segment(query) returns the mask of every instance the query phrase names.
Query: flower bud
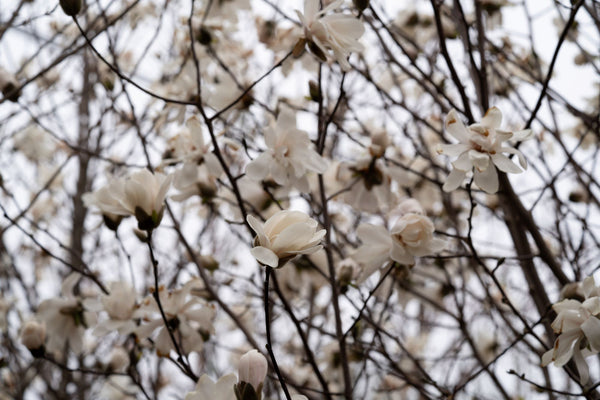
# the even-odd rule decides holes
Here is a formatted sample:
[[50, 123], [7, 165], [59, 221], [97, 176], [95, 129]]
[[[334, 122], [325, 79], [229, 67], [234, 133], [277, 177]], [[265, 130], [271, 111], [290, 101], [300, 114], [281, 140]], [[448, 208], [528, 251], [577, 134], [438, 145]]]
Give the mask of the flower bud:
[[34, 356], [43, 354], [43, 349], [45, 341], [46, 335], [46, 328], [44, 324], [36, 321], [27, 321], [23, 326], [21, 333], [21, 343], [31, 351]]
[[82, 5], [82, 0], [60, 0], [60, 5], [66, 15], [71, 16], [75, 16], [81, 11]]
[[249, 351], [242, 356], [239, 361], [239, 382], [245, 382], [251, 384], [260, 399], [259, 393], [262, 391], [262, 385], [267, 373], [268, 365], [266, 358], [255, 349]]
[[125, 372], [128, 366], [129, 366], [130, 360], [128, 352], [122, 347], [116, 347], [111, 351], [109, 359], [108, 367], [110, 371]]

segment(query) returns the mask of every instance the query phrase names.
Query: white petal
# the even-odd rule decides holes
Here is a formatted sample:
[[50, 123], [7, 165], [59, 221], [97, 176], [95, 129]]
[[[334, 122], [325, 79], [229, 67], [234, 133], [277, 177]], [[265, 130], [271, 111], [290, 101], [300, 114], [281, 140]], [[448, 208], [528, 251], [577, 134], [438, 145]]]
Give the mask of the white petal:
[[499, 170], [509, 173], [514, 173], [516, 174], [524, 172], [507, 157], [501, 154], [495, 154], [491, 156], [493, 162]]
[[411, 265], [415, 263], [414, 257], [406, 251], [406, 249], [398, 243], [394, 241], [390, 256], [394, 261], [402, 264]]
[[600, 352], [600, 320], [593, 316], [586, 320], [581, 326], [581, 330], [583, 331], [589, 342], [592, 348], [596, 352]]
[[452, 109], [446, 117], [445, 122], [445, 127], [448, 132], [462, 143], [468, 143], [470, 135], [469, 131], [467, 129], [460, 119], [456, 110]]
[[485, 170], [480, 172], [477, 168], [474, 173], [474, 181], [481, 189], [490, 194], [495, 194], [498, 190], [499, 185], [498, 178], [496, 168], [492, 165]]
[[589, 379], [589, 369], [587, 363], [582, 355], [581, 351], [578, 347], [573, 350], [573, 360], [575, 363], [580, 376], [580, 383], [585, 385]]
[[438, 153], [447, 155], [451, 157], [457, 157], [470, 149], [470, 144], [459, 143], [457, 144], [445, 144], [439, 145], [437, 151]]
[[526, 130], [517, 131], [513, 132], [513, 139], [517, 141], [521, 141], [526, 140], [532, 137], [534, 132], [530, 129], [524, 129]]
[[257, 261], [264, 265], [270, 266], [274, 268], [278, 267], [279, 260], [278, 256], [271, 250], [262, 246], [258, 246], [251, 249], [251, 254], [255, 257]]
[[448, 176], [443, 187], [444, 192], [449, 192], [454, 190], [460, 186], [466, 176], [466, 172], [458, 169], [453, 169]]
[[280, 254], [289, 250], [289, 251], [300, 250], [307, 247], [314, 233], [314, 228], [304, 223], [296, 223], [285, 228], [272, 242], [271, 248], [275, 253]]
[[264, 152], [259, 156], [249, 163], [246, 167], [246, 174], [250, 178], [254, 180], [261, 180], [265, 178], [269, 174], [273, 159], [270, 153]]
[[391, 246], [392, 241], [390, 237], [389, 233], [387, 229], [381, 226], [369, 224], [360, 224], [356, 231], [358, 238], [365, 244], [369, 244], [371, 243]]
[[484, 153], [474, 150], [470, 150], [468, 154], [469, 154], [469, 159], [474, 167], [481, 172], [489, 168], [490, 157], [488, 153]]
[[491, 107], [493, 108], [488, 109], [485, 114], [481, 121], [481, 124], [489, 128], [496, 128], [500, 127], [502, 119], [502, 114], [500, 110], [496, 107]]
[[465, 172], [472, 170], [473, 166], [469, 152], [465, 152], [460, 155], [457, 160], [455, 160], [452, 164], [454, 168]]

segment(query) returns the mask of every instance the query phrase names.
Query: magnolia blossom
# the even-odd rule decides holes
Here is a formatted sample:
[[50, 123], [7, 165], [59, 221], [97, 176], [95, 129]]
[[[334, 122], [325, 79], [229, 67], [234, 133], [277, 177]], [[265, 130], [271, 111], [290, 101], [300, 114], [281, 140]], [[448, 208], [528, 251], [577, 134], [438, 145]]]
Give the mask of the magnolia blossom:
[[558, 367], [563, 367], [572, 357], [578, 369], [581, 383], [585, 384], [589, 378], [589, 370], [585, 358], [591, 355], [600, 353], [600, 288], [596, 287], [593, 277], [589, 277], [584, 280], [582, 287], [585, 297], [583, 302], [572, 299], [566, 299], [554, 304], [553, 309], [558, 314], [552, 324], [553, 329], [558, 335], [553, 348], [542, 355], [542, 365], [545, 366], [552, 362]]
[[62, 353], [67, 342], [75, 353], [81, 352], [83, 345], [82, 338], [87, 327], [95, 322], [95, 318], [94, 314], [85, 309], [80, 299], [73, 295], [73, 289], [80, 278], [79, 274], [73, 273], [66, 278], [62, 285], [62, 293], [64, 297], [57, 297], [45, 300], [39, 305], [37, 312], [37, 319], [45, 324], [48, 338], [46, 348], [50, 352]]
[[415, 264], [415, 257], [420, 257], [436, 253], [444, 249], [446, 242], [433, 236], [435, 228], [430, 219], [422, 214], [422, 210], [415, 201], [411, 199], [400, 205], [400, 210], [408, 211], [401, 216], [389, 231], [385, 227], [369, 224], [361, 224], [357, 229], [357, 235], [363, 244], [351, 255], [359, 264], [363, 270], [359, 281], [364, 280], [390, 259], [401, 264], [410, 265]]
[[265, 141], [268, 149], [246, 166], [246, 175], [255, 180], [262, 180], [270, 175], [278, 184], [284, 186], [293, 185], [303, 192], [307, 192], [309, 187], [306, 175], [308, 171], [323, 173], [327, 170], [328, 162], [314, 150], [307, 132], [297, 129], [295, 115], [291, 110], [283, 109], [278, 116], [275, 127], [269, 127], [265, 133]]
[[253, 349], [244, 354], [240, 359], [238, 369], [240, 383], [244, 382], [251, 384], [254, 390], [258, 393], [261, 391], [263, 382], [266, 377], [268, 370], [268, 364], [266, 358], [260, 353], [257, 350]]
[[[168, 291], [163, 287], [159, 287], [159, 296], [162, 307], [174, 336], [179, 342], [179, 346], [183, 353], [188, 354], [194, 351], [200, 352], [203, 348], [204, 340], [203, 336], [214, 333], [213, 321], [216, 311], [214, 307], [201, 298], [194, 295], [193, 290], [202, 285], [199, 280], [195, 279], [187, 283], [180, 290]], [[159, 355], [167, 356], [174, 346], [157, 304], [153, 296], [149, 296], [144, 302], [141, 307], [134, 315], [138, 318], [142, 318], [143, 324], [134, 331], [139, 338], [148, 338], [158, 329], [158, 333], [153, 342]]]
[[133, 320], [135, 310], [137, 309], [136, 300], [136, 292], [131, 286], [123, 282], [111, 282], [109, 285], [109, 294], [105, 295], [101, 295], [99, 300], [93, 299], [89, 299], [83, 302], [87, 309], [97, 312], [105, 311], [108, 315], [108, 318], [97, 325], [93, 332], [94, 336], [102, 336], [110, 332], [117, 331], [122, 335], [126, 335], [130, 333], [135, 329], [136, 325]]
[[159, 225], [163, 214], [165, 198], [174, 176], [160, 173], [153, 173], [146, 169], [142, 169], [125, 178], [112, 180], [107, 185], [92, 193], [85, 193], [83, 199], [86, 206], [95, 206], [105, 215], [119, 215], [123, 216], [134, 215], [138, 221], [138, 227], [143, 230], [152, 229]]
[[326, 233], [326, 229], [318, 230], [318, 223], [303, 212], [297, 211], [283, 210], [276, 213], [263, 224], [253, 216], [248, 215], [247, 220], [250, 225], [257, 235], [254, 242], [255, 246], [251, 250], [252, 254], [261, 264], [275, 268], [282, 267], [288, 261], [300, 254], [311, 254], [322, 248], [320, 242]]
[[524, 171], [502, 153], [516, 154], [523, 169], [527, 169], [527, 163], [522, 153], [513, 147], [503, 147], [502, 143], [511, 139], [518, 141], [528, 139], [531, 135], [531, 129], [513, 132], [504, 131], [499, 129], [502, 118], [502, 113], [497, 107], [491, 107], [479, 123], [473, 124], [467, 127], [461, 121], [456, 110], [451, 110], [445, 120], [445, 129], [453, 136], [459, 140], [459, 144], [439, 145], [438, 153], [459, 158], [451, 163], [454, 167], [442, 189], [447, 192], [454, 190], [462, 183], [468, 173], [474, 169], [474, 181], [481, 189], [491, 194], [496, 193], [499, 185], [496, 168], [508, 173], [520, 173]]
[[305, 0], [304, 5], [304, 13], [295, 10], [304, 28], [304, 37], [309, 43], [309, 48], [320, 58], [324, 61], [329, 49], [333, 51], [333, 55], [343, 69], [348, 71], [351, 67], [347, 59], [352, 51], [363, 51], [363, 45], [357, 41], [366, 32], [362, 22], [351, 15], [336, 13], [325, 15], [327, 13], [341, 6], [344, 0], [339, 0], [335, 1], [323, 9], [319, 11], [320, 0]]
[[186, 395], [185, 400], [204, 400], [208, 399], [215, 400], [236, 400], [233, 388], [237, 381], [235, 374], [231, 374], [221, 377], [217, 382], [213, 382], [207, 375], [202, 375], [198, 381], [194, 390]]

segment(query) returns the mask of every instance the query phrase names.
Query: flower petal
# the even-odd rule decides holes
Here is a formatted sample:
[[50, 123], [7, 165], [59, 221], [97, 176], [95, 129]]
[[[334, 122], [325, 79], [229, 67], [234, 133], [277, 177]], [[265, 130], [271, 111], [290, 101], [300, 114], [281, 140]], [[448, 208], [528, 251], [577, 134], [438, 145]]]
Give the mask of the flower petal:
[[445, 127], [448, 132], [462, 143], [467, 143], [469, 140], [470, 134], [468, 130], [460, 119], [456, 110], [452, 109], [448, 114], [445, 119]]
[[444, 185], [443, 189], [446, 193], [454, 190], [459, 187], [464, 180], [466, 176], [466, 172], [458, 169], [453, 169], [448, 176]]
[[259, 263], [275, 268], [278, 266], [279, 261], [279, 257], [271, 250], [262, 246], [258, 246], [251, 249], [251, 253]]
[[524, 172], [507, 157], [501, 154], [495, 154], [491, 156], [493, 162], [499, 170], [509, 173], [514, 173], [516, 174]]
[[481, 125], [483, 125], [488, 128], [499, 128], [501, 124], [502, 118], [502, 114], [500, 110], [496, 107], [491, 107], [493, 108], [488, 109], [485, 114], [481, 121]]
[[499, 185], [498, 178], [496, 168], [492, 165], [483, 171], [475, 170], [474, 175], [474, 181], [481, 189], [490, 194], [495, 194], [498, 190]]
[[596, 352], [600, 352], [600, 320], [592, 315], [581, 325], [581, 329], [584, 333], [588, 341], [592, 348]]

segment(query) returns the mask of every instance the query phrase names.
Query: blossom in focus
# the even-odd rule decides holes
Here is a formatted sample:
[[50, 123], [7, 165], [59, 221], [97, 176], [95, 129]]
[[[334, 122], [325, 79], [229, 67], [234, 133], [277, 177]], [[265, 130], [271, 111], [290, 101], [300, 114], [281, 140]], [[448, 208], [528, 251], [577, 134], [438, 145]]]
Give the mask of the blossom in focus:
[[557, 315], [551, 326], [558, 336], [552, 349], [542, 355], [542, 367], [554, 362], [554, 366], [561, 367], [568, 363], [572, 357], [579, 372], [581, 384], [585, 384], [589, 379], [589, 370], [585, 358], [592, 355], [600, 353], [600, 289], [595, 284], [593, 277], [588, 277], [583, 282], [582, 286], [585, 297], [583, 302], [572, 299], [566, 299], [554, 304], [553, 308]]
[[92, 193], [85, 193], [83, 199], [86, 206], [95, 206], [105, 215], [133, 215], [137, 218], [139, 229], [144, 230], [156, 228], [160, 223], [164, 209], [164, 201], [172, 180], [173, 176], [157, 172], [153, 173], [146, 169], [142, 169], [125, 178], [112, 180], [105, 186]]
[[311, 254], [322, 248], [320, 242], [327, 232], [323, 229], [318, 230], [318, 222], [303, 212], [286, 210], [281, 210], [273, 215], [263, 224], [252, 215], [248, 215], [247, 220], [250, 225], [257, 235], [254, 242], [255, 246], [251, 250], [252, 255], [263, 265], [278, 268], [283, 266], [288, 261], [300, 254]]
[[338, 13], [325, 14], [339, 7], [343, 4], [343, 0], [338, 0], [319, 11], [320, 4], [320, 0], [305, 0], [304, 5], [304, 14], [297, 10], [295, 10], [304, 28], [304, 38], [308, 41], [309, 47], [314, 54], [325, 62], [329, 50], [331, 50], [335, 59], [345, 71], [351, 69], [347, 59], [352, 51], [363, 51], [363, 46], [358, 40], [364, 34], [365, 30], [362, 22], [351, 15]]
[[261, 394], [263, 382], [266, 377], [268, 370], [268, 364], [266, 358], [260, 353], [257, 350], [253, 349], [244, 354], [240, 359], [238, 367], [239, 383], [236, 387], [240, 387], [242, 383], [250, 383], [257, 395]]
[[447, 192], [457, 188], [466, 177], [467, 173], [474, 170], [474, 181], [481, 189], [491, 194], [496, 193], [499, 185], [496, 168], [507, 173], [521, 173], [523, 170], [502, 153], [516, 154], [523, 169], [527, 169], [527, 163], [522, 153], [513, 147], [506, 147], [502, 144], [510, 139], [517, 141], [528, 139], [532, 133], [530, 129], [513, 132], [500, 130], [502, 114], [498, 108], [492, 107], [486, 113], [480, 123], [476, 123], [466, 127], [460, 119], [456, 110], [451, 110], [445, 120], [445, 130], [461, 142], [459, 143], [439, 146], [437, 153], [459, 158], [452, 162], [453, 168], [442, 189]]
[[390, 230], [378, 225], [362, 224], [357, 228], [357, 235], [362, 244], [351, 256], [361, 266], [362, 272], [359, 281], [364, 280], [390, 259], [404, 265], [415, 265], [415, 258], [434, 254], [444, 249], [446, 245], [445, 241], [433, 236], [435, 228], [432, 222], [423, 212], [416, 200], [410, 199], [402, 203], [398, 208], [404, 212]]
[[293, 185], [303, 192], [308, 192], [309, 186], [306, 175], [308, 171], [323, 173], [327, 170], [327, 161], [314, 150], [307, 132], [297, 129], [295, 115], [291, 110], [283, 109], [278, 116], [275, 127], [268, 127], [265, 133], [265, 141], [268, 149], [246, 166], [246, 173], [251, 179], [262, 180], [271, 175], [277, 184], [284, 186]]
[[186, 395], [185, 400], [236, 400], [233, 388], [237, 381], [235, 374], [230, 374], [222, 377], [216, 382], [214, 382], [206, 375], [202, 375], [198, 381], [194, 390]]

